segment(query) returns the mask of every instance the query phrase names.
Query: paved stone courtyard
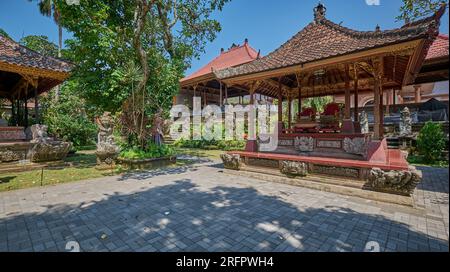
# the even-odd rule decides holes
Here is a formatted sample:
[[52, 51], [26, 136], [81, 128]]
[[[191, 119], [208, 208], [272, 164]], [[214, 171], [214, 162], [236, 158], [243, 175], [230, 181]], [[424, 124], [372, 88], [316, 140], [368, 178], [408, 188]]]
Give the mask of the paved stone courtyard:
[[378, 242], [381, 251], [448, 251], [449, 223], [448, 184], [448, 169], [423, 168], [424, 180], [415, 194], [418, 209], [371, 201], [298, 187], [224, 174], [218, 163], [209, 161], [196, 164], [127, 175], [120, 177], [106, 177], [101, 179], [0, 193], [0, 251], [66, 251], [66, 242], [76, 241], [82, 251], [363, 251], [369, 241]]

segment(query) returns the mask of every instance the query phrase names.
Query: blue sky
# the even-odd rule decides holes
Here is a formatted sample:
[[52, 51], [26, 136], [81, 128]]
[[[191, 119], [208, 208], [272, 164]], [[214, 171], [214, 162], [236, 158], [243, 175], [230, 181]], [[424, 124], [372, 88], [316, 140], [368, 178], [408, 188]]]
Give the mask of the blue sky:
[[[233, 0], [225, 6], [223, 11], [214, 17], [222, 23], [222, 32], [218, 34], [217, 39], [207, 45], [206, 51], [199, 60], [193, 60], [192, 67], [185, 73], [188, 74], [198, 69], [219, 54], [221, 48], [229, 48], [232, 43], [241, 44], [247, 37], [252, 46], [264, 55], [275, 49], [313, 20], [313, 9], [317, 4], [318, 0]], [[360, 30], [374, 30], [378, 23], [382, 29], [399, 28], [403, 22], [395, 22], [402, 0], [380, 0], [380, 6], [366, 5], [366, 0], [323, 0], [322, 2], [327, 8], [327, 18], [337, 23], [341, 22], [344, 26]], [[22, 36], [31, 35], [47, 35], [52, 42], [57, 42], [57, 28], [52, 20], [39, 14], [36, 2], [30, 2], [26, 0], [0, 0], [0, 27], [10, 34], [14, 40], [19, 40]], [[449, 26], [448, 19], [448, 13], [442, 20], [440, 32], [447, 34]], [[64, 31], [64, 37], [67, 38], [71, 35]]]

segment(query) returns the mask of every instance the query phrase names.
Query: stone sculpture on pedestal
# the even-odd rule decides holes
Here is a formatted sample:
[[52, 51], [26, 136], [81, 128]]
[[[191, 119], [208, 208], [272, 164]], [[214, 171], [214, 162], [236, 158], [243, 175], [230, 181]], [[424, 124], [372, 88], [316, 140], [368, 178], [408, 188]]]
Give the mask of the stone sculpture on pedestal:
[[360, 114], [360, 120], [361, 132], [362, 134], [366, 134], [369, 133], [369, 129], [368, 116], [366, 112], [364, 111], [363, 110]]
[[36, 124], [31, 126], [32, 140], [29, 142], [34, 145], [31, 148], [28, 152], [28, 158], [33, 162], [55, 161], [64, 159], [67, 155], [72, 145], [70, 142], [67, 142], [53, 139], [53, 138], [48, 136], [48, 128], [46, 125]]
[[412, 120], [410, 112], [408, 108], [406, 106], [401, 112], [401, 119], [399, 127], [400, 129], [400, 136], [411, 136], [412, 132]]
[[101, 117], [97, 117], [96, 120], [99, 130], [98, 136], [97, 151], [96, 149], [97, 163], [100, 164], [109, 164], [107, 165], [113, 164], [118, 156], [120, 151], [119, 147], [115, 144], [113, 136], [114, 120], [109, 112], [105, 112]]

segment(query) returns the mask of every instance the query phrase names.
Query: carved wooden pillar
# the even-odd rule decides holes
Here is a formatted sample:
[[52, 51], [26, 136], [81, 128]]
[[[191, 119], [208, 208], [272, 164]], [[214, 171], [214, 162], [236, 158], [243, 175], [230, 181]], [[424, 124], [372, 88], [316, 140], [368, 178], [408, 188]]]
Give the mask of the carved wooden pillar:
[[278, 126], [279, 134], [283, 133], [282, 132], [283, 126], [283, 113], [282, 106], [283, 102], [282, 89], [281, 82], [281, 78], [279, 79], [278, 92]]
[[345, 65], [345, 105], [344, 118], [346, 119], [350, 119], [351, 117], [351, 108], [350, 110], [351, 105], [350, 89], [350, 83], [349, 66], [347, 65]]
[[223, 97], [222, 92], [222, 83], [223, 82], [219, 81], [220, 90], [219, 94], [220, 92], [219, 97], [220, 95], [219, 100], [219, 106], [221, 107], [223, 106], [222, 95]]
[[415, 103], [421, 103], [421, 85], [416, 85], [414, 86], [415, 94]]
[[382, 117], [383, 119], [382, 100], [382, 80], [381, 82], [382, 76], [382, 60], [379, 58], [373, 60], [374, 84], [374, 140], [381, 140], [383, 136]]
[[39, 109], [39, 103], [38, 99], [37, 88], [35, 87], [33, 87], [34, 91], [35, 109], [34, 107], [35, 115], [35, 122], [38, 124], [40, 124], [40, 119], [39, 112], [38, 107]]
[[354, 133], [354, 127], [353, 123], [351, 119], [351, 111], [350, 107], [351, 107], [350, 86], [350, 79], [349, 66], [347, 63], [345, 66], [345, 101], [344, 118], [342, 126], [342, 132], [345, 133], [350, 133], [348, 134]]
[[[255, 132], [256, 127], [251, 125], [250, 125], [252, 121], [255, 125], [256, 123], [256, 117], [255, 113], [257, 113], [252, 109], [249, 113], [249, 119], [248, 134], [249, 138], [246, 142], [246, 144], [245, 151], [250, 152], [257, 152], [258, 150], [258, 146], [256, 138], [256, 130]], [[250, 89], [249, 88], [250, 98], [250, 107], [254, 107], [254, 95], [256, 90], [259, 83], [258, 82], [254, 82], [253, 84], [252, 82]]]
[[382, 85], [380, 85], [380, 130], [379, 128], [380, 134], [380, 138], [381, 140], [384, 136], [384, 101], [384, 95]]
[[359, 120], [359, 106], [358, 87], [359, 89], [358, 82], [359, 77], [358, 74], [357, 65], [354, 65], [354, 110], [354, 127], [355, 133], [361, 133], [361, 128]]
[[292, 98], [290, 94], [289, 93], [288, 102], [288, 126], [289, 130], [291, 128], [292, 118]]
[[24, 127], [27, 128], [29, 124], [28, 113], [28, 83], [27, 86], [25, 90], [24, 107]]
[[226, 83], [225, 86], [225, 104], [228, 104], [228, 89]]
[[300, 119], [300, 115], [302, 110], [301, 102], [302, 104], [301, 93], [301, 86], [299, 86], [298, 91], [298, 119]]

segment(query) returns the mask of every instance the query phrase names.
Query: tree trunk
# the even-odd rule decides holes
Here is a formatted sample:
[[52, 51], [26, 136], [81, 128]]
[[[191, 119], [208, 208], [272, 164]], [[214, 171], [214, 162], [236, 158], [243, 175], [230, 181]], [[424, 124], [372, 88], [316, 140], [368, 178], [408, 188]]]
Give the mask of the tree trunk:
[[137, 87], [137, 92], [142, 91], [142, 107], [140, 117], [140, 121], [138, 137], [140, 142], [141, 148], [145, 147], [144, 127], [145, 113], [145, 89], [148, 78], [149, 78], [147, 54], [143, 48], [142, 49], [141, 38], [142, 34], [145, 23], [145, 19], [147, 15], [149, 10], [149, 6], [145, 0], [137, 1], [137, 4], [134, 15], [135, 25], [133, 41], [134, 47], [142, 68], [143, 74], [142, 78]]
[[[61, 52], [62, 48], [62, 27], [58, 21], [58, 58], [61, 58], [62, 56]], [[57, 101], [59, 100], [60, 92], [60, 85], [57, 85], [55, 91], [55, 101]]]

